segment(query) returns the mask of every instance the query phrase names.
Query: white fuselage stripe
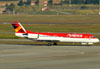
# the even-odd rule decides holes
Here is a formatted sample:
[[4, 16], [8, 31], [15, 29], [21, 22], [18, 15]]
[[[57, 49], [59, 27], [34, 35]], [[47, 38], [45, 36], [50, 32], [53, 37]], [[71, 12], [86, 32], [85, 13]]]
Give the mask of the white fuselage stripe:
[[[41, 35], [38, 34], [38, 35], [37, 39], [36, 37], [35, 40], [42, 40], [40, 41], [47, 40], [55, 41], [64, 42], [75, 42], [88, 43], [94, 43], [99, 42], [99, 39], [95, 39], [87, 38], [71, 38], [63, 37], [53, 36]], [[16, 36], [24, 37], [23, 34], [24, 33], [16, 33]], [[33, 34], [33, 36], [33, 37], [35, 36]], [[31, 39], [35, 39], [33, 38]], [[29, 34], [28, 33], [28, 35], [29, 35]], [[32, 36], [31, 36], [31, 37], [32, 37]]]
[[39, 38], [36, 40], [57, 40], [61, 42], [78, 42], [91, 43], [92, 42], [93, 43], [97, 42], [97, 39], [84, 38], [73, 38], [61, 37], [51, 36], [39, 35]]

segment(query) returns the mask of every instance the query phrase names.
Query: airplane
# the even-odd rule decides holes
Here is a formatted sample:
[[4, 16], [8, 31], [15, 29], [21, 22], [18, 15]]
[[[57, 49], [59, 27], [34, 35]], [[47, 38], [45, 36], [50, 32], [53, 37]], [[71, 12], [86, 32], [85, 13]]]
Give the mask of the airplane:
[[11, 22], [12, 25], [15, 31], [15, 35], [19, 37], [24, 37], [24, 38], [36, 41], [41, 42], [47, 42], [49, 46], [50, 44], [50, 46], [53, 45], [57, 45], [58, 42], [67, 42], [78, 43], [82, 43], [80, 44], [84, 45], [86, 44], [91, 45], [95, 43], [98, 43], [99, 41], [99, 39], [95, 37], [91, 34], [87, 34], [75, 33], [54, 33], [50, 32], [52, 33], [46, 32], [34, 32], [27, 30], [22, 26], [20, 22], [14, 21], [16, 22]]

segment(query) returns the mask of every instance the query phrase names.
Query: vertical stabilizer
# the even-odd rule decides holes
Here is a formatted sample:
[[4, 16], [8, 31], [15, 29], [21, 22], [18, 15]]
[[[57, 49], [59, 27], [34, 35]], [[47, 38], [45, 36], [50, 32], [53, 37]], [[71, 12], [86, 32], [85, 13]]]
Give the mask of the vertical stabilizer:
[[11, 22], [14, 29], [16, 33], [26, 33], [26, 31], [24, 27], [19, 23], [21, 22]]

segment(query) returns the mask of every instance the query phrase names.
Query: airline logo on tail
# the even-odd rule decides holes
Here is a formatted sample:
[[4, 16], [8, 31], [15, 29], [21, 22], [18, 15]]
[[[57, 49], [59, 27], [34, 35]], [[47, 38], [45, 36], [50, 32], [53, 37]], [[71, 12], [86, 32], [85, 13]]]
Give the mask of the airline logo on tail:
[[25, 33], [26, 31], [22, 25], [18, 22], [12, 22], [12, 26], [13, 26], [16, 33]]

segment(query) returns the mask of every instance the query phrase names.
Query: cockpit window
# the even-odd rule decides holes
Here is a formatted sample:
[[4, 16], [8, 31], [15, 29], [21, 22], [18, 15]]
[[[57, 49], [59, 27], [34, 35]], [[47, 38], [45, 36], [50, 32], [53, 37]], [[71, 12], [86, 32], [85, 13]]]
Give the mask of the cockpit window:
[[90, 36], [90, 38], [96, 38], [94, 36]]

